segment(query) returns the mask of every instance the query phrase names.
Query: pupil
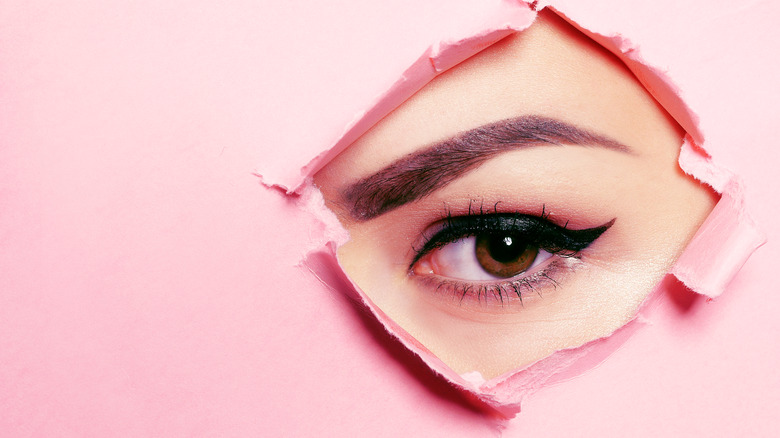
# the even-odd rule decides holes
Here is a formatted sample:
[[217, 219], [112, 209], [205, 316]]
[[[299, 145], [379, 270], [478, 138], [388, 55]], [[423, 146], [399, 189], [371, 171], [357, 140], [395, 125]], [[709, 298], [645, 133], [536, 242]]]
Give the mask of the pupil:
[[523, 244], [522, 241], [511, 236], [491, 236], [488, 240], [488, 253], [495, 261], [502, 263], [507, 263], [515, 261], [526, 251], [527, 245]]

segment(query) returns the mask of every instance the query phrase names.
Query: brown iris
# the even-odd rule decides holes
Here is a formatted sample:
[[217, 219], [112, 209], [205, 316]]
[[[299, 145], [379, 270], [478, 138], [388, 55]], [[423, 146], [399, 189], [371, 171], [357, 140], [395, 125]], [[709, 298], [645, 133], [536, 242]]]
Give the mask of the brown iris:
[[488, 273], [497, 277], [506, 278], [512, 277], [528, 269], [533, 263], [538, 253], [538, 248], [531, 246], [524, 239], [508, 234], [477, 235], [476, 242], [476, 257], [482, 268]]

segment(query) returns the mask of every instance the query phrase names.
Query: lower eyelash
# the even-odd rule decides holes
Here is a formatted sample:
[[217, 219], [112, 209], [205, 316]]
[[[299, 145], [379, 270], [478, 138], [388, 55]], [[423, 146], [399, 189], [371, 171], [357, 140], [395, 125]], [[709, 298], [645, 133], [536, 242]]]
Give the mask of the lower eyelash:
[[545, 267], [530, 274], [493, 283], [473, 283], [433, 276], [420, 276], [419, 279], [432, 288], [437, 293], [450, 295], [461, 304], [466, 300], [475, 300], [479, 303], [505, 305], [518, 301], [522, 306], [524, 297], [533, 292], [541, 296], [541, 290], [548, 287], [557, 288], [559, 282], [566, 273], [571, 272], [577, 268], [581, 262], [578, 255], [563, 256], [559, 255]]

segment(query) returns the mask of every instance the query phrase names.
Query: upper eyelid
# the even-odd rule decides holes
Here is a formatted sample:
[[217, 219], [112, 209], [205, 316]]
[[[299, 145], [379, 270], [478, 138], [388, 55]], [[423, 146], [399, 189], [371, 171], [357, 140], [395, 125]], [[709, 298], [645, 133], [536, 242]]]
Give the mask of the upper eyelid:
[[[431, 237], [425, 239], [428, 243], [433, 240], [444, 231], [456, 229], [464, 233], [459, 235], [463, 237], [476, 235], [481, 231], [492, 231], [491, 229], [483, 228], [487, 225], [495, 225], [502, 218], [511, 217], [511, 220], [516, 227], [518, 220], [526, 221], [526, 226], [530, 222], [532, 226], [537, 227], [542, 226], [558, 227], [543, 217], [538, 217], [522, 214], [490, 213], [488, 214], [472, 214], [461, 216], [449, 217], [443, 220], [441, 225], [438, 230], [432, 233]], [[476, 224], [472, 223], [470, 227], [465, 227], [461, 225], [455, 225], [466, 221], [478, 222]], [[443, 240], [442, 243], [449, 243], [456, 239]], [[507, 227], [505, 230], [510, 231]], [[527, 229], [524, 231], [531, 231]]]
[[[567, 225], [560, 226], [548, 220], [549, 215], [545, 215], [544, 209], [541, 216], [536, 216], [517, 213], [513, 214], [503, 213], [477, 214], [453, 217], [449, 216], [445, 219], [443, 228], [428, 237], [420, 250], [413, 248], [415, 255], [409, 266], [410, 272], [421, 258], [432, 251], [459, 238], [474, 235], [492, 230], [487, 228], [479, 229], [475, 225], [473, 230], [466, 227], [458, 229], [457, 222], [484, 220], [487, 225], [495, 225], [497, 220], [504, 219], [508, 217], [516, 224], [519, 219], [526, 221], [526, 225], [531, 225], [525, 230], [520, 230], [538, 239], [532, 242], [549, 251], [559, 253], [567, 250], [576, 252], [585, 248], [598, 238], [616, 222], [615, 218], [605, 224], [596, 227], [578, 230], [571, 230], [566, 228]], [[546, 241], [540, 241], [540, 233], [556, 233], [553, 240], [549, 235]], [[452, 230], [450, 236], [439, 237], [442, 233]], [[514, 231], [509, 228], [499, 231]]]

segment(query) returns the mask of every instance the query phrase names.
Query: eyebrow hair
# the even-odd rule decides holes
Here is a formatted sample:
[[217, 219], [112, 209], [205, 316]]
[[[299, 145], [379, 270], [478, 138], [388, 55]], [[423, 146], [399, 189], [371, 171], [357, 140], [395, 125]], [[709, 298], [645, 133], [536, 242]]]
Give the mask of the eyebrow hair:
[[419, 199], [445, 186], [466, 173], [476, 168], [497, 154], [530, 146], [549, 145], [574, 145], [602, 147], [624, 153], [632, 153], [631, 149], [615, 140], [583, 129], [556, 119], [533, 115], [527, 115], [482, 126], [459, 134], [453, 137], [402, 157], [379, 171], [350, 185], [342, 192], [342, 196], [350, 206], [350, 216], [359, 221], [367, 221], [405, 204]]

